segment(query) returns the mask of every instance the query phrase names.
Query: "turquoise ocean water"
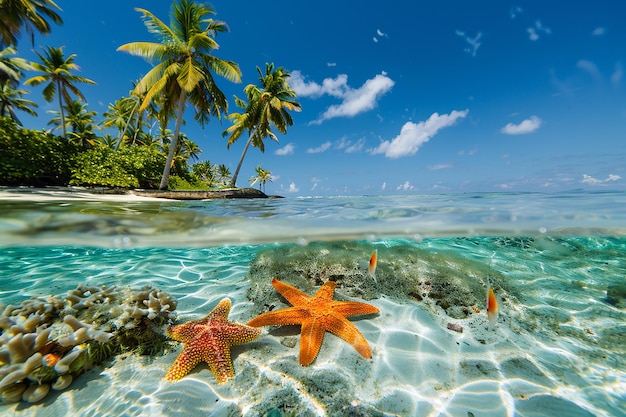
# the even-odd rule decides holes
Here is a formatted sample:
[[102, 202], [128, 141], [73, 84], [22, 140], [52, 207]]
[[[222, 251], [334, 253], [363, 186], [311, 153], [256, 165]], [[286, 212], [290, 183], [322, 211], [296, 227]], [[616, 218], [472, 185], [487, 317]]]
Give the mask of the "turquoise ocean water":
[[[356, 322], [376, 352], [372, 360], [353, 363], [358, 354], [329, 335], [317, 361], [309, 368], [282, 364], [273, 352], [285, 351], [288, 338], [272, 345], [254, 342], [251, 354], [241, 348], [235, 358], [236, 371], [242, 371], [229, 386], [219, 387], [206, 367], [193, 371], [185, 382], [163, 385], [160, 380], [178, 351], [147, 357], [134, 354], [117, 357], [76, 378], [66, 391], [50, 394], [39, 403], [0, 404], [0, 415], [297, 415], [544, 416], [623, 416], [626, 402], [626, 192], [579, 192], [551, 194], [523, 193], [293, 198], [261, 200], [122, 202], [69, 199], [38, 201], [0, 200], [0, 305], [17, 305], [31, 297], [62, 296], [79, 285], [141, 287], [147, 284], [167, 292], [179, 300], [176, 313], [181, 321], [201, 318], [226, 296], [233, 300], [231, 320], [245, 322], [263, 310], [264, 301], [255, 297], [254, 288], [268, 288], [271, 275], [295, 284], [310, 279], [309, 295], [325, 279], [338, 280], [340, 296], [369, 301], [381, 308], [381, 316]], [[336, 378], [351, 381], [342, 395], [325, 392], [316, 372], [332, 374], [335, 352], [341, 359]], [[487, 326], [482, 295], [490, 281], [500, 301], [500, 319], [494, 329]], [[243, 379], [250, 367], [284, 382], [271, 385]], [[375, 248], [380, 260], [375, 281], [366, 276], [364, 263]], [[467, 330], [460, 335], [445, 328], [448, 322], [460, 323]], [[186, 405], [176, 400], [178, 394], [191, 396]], [[328, 392], [338, 389], [328, 381]]]

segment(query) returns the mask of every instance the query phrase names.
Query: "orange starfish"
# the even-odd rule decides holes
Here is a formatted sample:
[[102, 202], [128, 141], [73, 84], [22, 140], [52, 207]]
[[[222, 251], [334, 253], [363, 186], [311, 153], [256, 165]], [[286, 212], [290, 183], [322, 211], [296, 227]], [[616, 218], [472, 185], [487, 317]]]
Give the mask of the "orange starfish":
[[347, 301], [334, 301], [333, 299], [336, 282], [327, 281], [312, 298], [294, 287], [273, 278], [272, 284], [281, 295], [294, 306], [275, 311], [265, 312], [247, 323], [251, 326], [282, 325], [301, 324], [300, 355], [299, 363], [307, 367], [316, 357], [322, 344], [325, 332], [328, 331], [340, 337], [354, 346], [357, 351], [365, 358], [371, 358], [371, 352], [367, 341], [354, 325], [345, 318], [351, 316], [377, 313], [380, 311], [375, 307], [366, 303]]
[[165, 376], [167, 380], [174, 381], [179, 380], [189, 372], [199, 363], [203, 361], [207, 363], [219, 383], [225, 383], [227, 379], [234, 376], [234, 369], [230, 355], [231, 346], [245, 343], [257, 339], [261, 334], [261, 330], [256, 328], [228, 321], [228, 317], [232, 302], [227, 298], [221, 301], [205, 318], [177, 325], [171, 326], [167, 329], [167, 335], [172, 338], [185, 344], [181, 352]]

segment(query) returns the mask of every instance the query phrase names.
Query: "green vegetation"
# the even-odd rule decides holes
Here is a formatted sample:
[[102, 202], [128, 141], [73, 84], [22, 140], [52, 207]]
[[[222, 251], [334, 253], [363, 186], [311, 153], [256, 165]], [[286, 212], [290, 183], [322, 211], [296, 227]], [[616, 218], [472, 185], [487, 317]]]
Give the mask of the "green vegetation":
[[[51, 23], [62, 24], [61, 10], [52, 0], [0, 2], [0, 185], [22, 185], [35, 186], [58, 185], [101, 186], [116, 188], [207, 189], [234, 187], [246, 153], [251, 144], [263, 151], [265, 137], [278, 140], [271, 127], [284, 134], [293, 123], [289, 111], [299, 111], [301, 107], [295, 100], [296, 95], [287, 82], [288, 72], [267, 63], [265, 73], [258, 69], [260, 86], [250, 84], [244, 88], [247, 102], [235, 97], [236, 104], [246, 111], [227, 116], [234, 123], [223, 135], [229, 135], [228, 148], [247, 130], [249, 137], [234, 174], [226, 164], [213, 165], [208, 161], [199, 162], [200, 147], [181, 131], [185, 107], [190, 104], [195, 112], [194, 119], [203, 126], [213, 117], [219, 119], [228, 114], [228, 101], [216, 83], [215, 74], [231, 82], [241, 82], [241, 72], [236, 62], [215, 57], [211, 54], [220, 47], [215, 40], [216, 33], [228, 31], [227, 23], [209, 18], [216, 13], [211, 7], [188, 0], [177, 0], [173, 3], [169, 26], [147, 10], [138, 8], [148, 31], [158, 38], [158, 42], [131, 42], [117, 49], [143, 58], [155, 64], [133, 87], [129, 95], [116, 100], [101, 116], [91, 110], [77, 84], [97, 84], [92, 79], [77, 75], [76, 54], [65, 55], [63, 47], [49, 46], [36, 53], [40, 62], [30, 62], [18, 56], [17, 41], [24, 33], [30, 34], [33, 45], [35, 33], [50, 34]], [[58, 109], [46, 123], [52, 131], [24, 129], [19, 118], [20, 112], [36, 117], [36, 103], [23, 97], [30, 92], [21, 86], [43, 86], [43, 98], [48, 102], [58, 99]], [[250, 182], [264, 188], [272, 174], [259, 166]], [[38, 73], [23, 81], [25, 73]], [[170, 121], [174, 121], [174, 132], [169, 129]]]
[[54, 185], [66, 185], [70, 181], [71, 175], [72, 161], [78, 150], [75, 144], [61, 139], [53, 135], [44, 132], [19, 128], [16, 122], [8, 117], [0, 117], [0, 180], [2, 185], [27, 185], [31, 186]]
[[301, 111], [301, 105], [295, 101], [296, 94], [289, 86], [287, 79], [290, 75], [282, 68], [274, 69], [274, 64], [266, 64], [265, 76], [257, 66], [261, 87], [251, 84], [243, 88], [247, 98], [247, 104], [244, 100], [234, 97], [238, 106], [245, 109], [245, 113], [232, 113], [228, 117], [234, 124], [223, 133], [224, 136], [230, 134], [228, 142], [229, 147], [239, 138], [244, 131], [249, 131], [249, 138], [245, 146], [238, 164], [230, 183], [230, 187], [235, 187], [237, 178], [246, 153], [251, 144], [264, 152], [264, 139], [269, 137], [278, 142], [277, 136], [270, 130], [273, 124], [282, 134], [286, 133], [286, 128], [294, 123], [287, 110]]
[[109, 147], [100, 144], [86, 151], [76, 155], [70, 184], [88, 186], [100, 185], [112, 187], [133, 188], [154, 188], [158, 182], [161, 170], [165, 162], [165, 156], [156, 149], [144, 146], [126, 146], [116, 152]]

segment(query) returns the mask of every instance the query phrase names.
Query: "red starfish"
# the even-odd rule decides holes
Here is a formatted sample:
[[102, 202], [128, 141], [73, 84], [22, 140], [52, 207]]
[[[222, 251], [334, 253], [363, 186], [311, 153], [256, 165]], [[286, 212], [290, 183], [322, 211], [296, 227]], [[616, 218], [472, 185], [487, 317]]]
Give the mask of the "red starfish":
[[259, 337], [261, 333], [261, 329], [227, 321], [231, 306], [231, 301], [227, 298], [221, 301], [205, 318], [169, 327], [167, 331], [168, 336], [185, 344], [182, 351], [165, 376], [167, 380], [174, 381], [179, 380], [189, 372], [199, 363], [203, 361], [207, 363], [219, 383], [225, 383], [227, 379], [234, 376], [234, 369], [230, 355], [231, 346], [249, 342]]
[[345, 318], [351, 316], [377, 313], [380, 311], [375, 307], [366, 303], [347, 301], [334, 301], [333, 298], [336, 282], [327, 281], [312, 298], [294, 287], [273, 278], [272, 285], [294, 306], [275, 311], [265, 312], [247, 323], [251, 326], [301, 324], [300, 357], [299, 364], [306, 366], [313, 362], [318, 353], [323, 341], [325, 331], [329, 331], [353, 345], [358, 352], [365, 358], [371, 358], [371, 351], [366, 340], [353, 323]]

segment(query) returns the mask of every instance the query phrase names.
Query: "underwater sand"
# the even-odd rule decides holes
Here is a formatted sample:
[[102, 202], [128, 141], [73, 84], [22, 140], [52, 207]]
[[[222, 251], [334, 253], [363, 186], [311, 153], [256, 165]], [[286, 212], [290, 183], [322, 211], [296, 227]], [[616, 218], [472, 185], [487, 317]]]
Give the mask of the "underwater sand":
[[[319, 416], [329, 415], [470, 416], [621, 416], [626, 398], [626, 299], [620, 298], [626, 278], [626, 234], [616, 224], [626, 225], [618, 207], [626, 202], [624, 194], [594, 197], [596, 207], [589, 206], [590, 195], [568, 197], [567, 213], [555, 214], [545, 196], [524, 196], [528, 209], [511, 214], [520, 196], [462, 196], [404, 199], [392, 209], [373, 198], [320, 199], [242, 202], [102, 202], [47, 201], [28, 205], [22, 200], [1, 202], [0, 304], [17, 304], [31, 296], [64, 295], [79, 284], [140, 287], [148, 283], [177, 297], [178, 323], [203, 317], [225, 296], [233, 301], [230, 320], [245, 323], [270, 305], [287, 307], [269, 284], [273, 275], [311, 294], [328, 278], [338, 282], [335, 299], [361, 300], [380, 308], [380, 314], [351, 319], [371, 345], [373, 359], [364, 359], [348, 344], [328, 332], [317, 358], [309, 368], [298, 365], [299, 328], [266, 328], [258, 341], [232, 348], [236, 378], [221, 386], [204, 364], [175, 384], [162, 379], [182, 347], [175, 342], [166, 353], [153, 356], [122, 354], [78, 377], [66, 391], [49, 395], [40, 403], [0, 404], [0, 414], [24, 416], [93, 415], [156, 416], [182, 415]], [[489, 279], [501, 304], [496, 326], [488, 326], [483, 297]], [[271, 229], [275, 222], [286, 223], [282, 238], [262, 240], [258, 227]], [[374, 281], [363, 266], [373, 249], [378, 249], [379, 263]], [[333, 232], [302, 234], [317, 223], [344, 224]], [[220, 230], [226, 238], [216, 245], [201, 238], [206, 230]], [[462, 334], [448, 329], [449, 322], [463, 326]], [[525, 215], [504, 229], [505, 219]], [[164, 244], [178, 229], [183, 237]], [[251, 241], [239, 244], [248, 229]], [[498, 223], [491, 235], [483, 232]], [[466, 232], [450, 234], [456, 227]]]

